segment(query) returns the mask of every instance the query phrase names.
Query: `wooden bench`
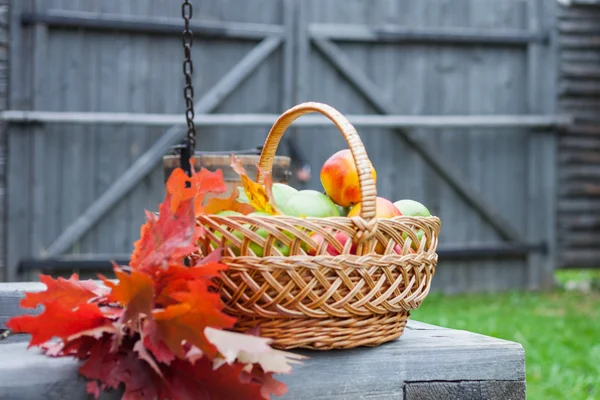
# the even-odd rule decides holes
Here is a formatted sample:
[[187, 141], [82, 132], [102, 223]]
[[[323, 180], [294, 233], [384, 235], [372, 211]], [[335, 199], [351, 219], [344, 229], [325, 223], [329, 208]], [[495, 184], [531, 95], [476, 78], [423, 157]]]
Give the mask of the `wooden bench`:
[[[295, 366], [292, 374], [277, 377], [288, 385], [289, 393], [280, 399], [343, 400], [363, 399], [428, 400], [524, 400], [526, 395], [524, 350], [520, 344], [460, 330], [453, 330], [414, 321], [410, 321], [404, 334], [399, 340], [374, 348], [359, 348], [351, 350], [320, 352], [295, 350], [310, 357], [304, 364]], [[78, 362], [69, 358], [52, 358], [41, 355], [37, 348], [26, 350], [28, 335], [16, 335], [0, 342], [0, 399], [52, 400], [91, 399], [85, 392], [85, 379], [77, 374]], [[40, 283], [0, 283], [0, 328], [4, 328], [5, 321], [13, 315], [37, 311], [20, 309], [18, 303], [25, 291], [44, 290], [45, 286]], [[119, 399], [119, 393], [105, 393], [101, 399]]]

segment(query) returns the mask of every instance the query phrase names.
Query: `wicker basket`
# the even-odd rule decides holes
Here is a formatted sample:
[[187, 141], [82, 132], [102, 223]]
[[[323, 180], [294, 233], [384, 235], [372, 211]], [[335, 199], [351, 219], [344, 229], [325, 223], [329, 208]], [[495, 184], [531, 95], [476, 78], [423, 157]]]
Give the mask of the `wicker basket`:
[[[318, 112], [328, 117], [344, 135], [358, 168], [362, 198], [360, 217], [301, 218], [285, 216], [233, 216], [203, 215], [196, 220], [206, 231], [200, 241], [205, 252], [224, 245], [223, 263], [229, 266], [218, 281], [220, 293], [228, 313], [238, 318], [237, 330], [244, 331], [258, 325], [262, 336], [272, 338], [273, 346], [281, 349], [302, 348], [318, 349], [351, 348], [359, 346], [375, 346], [399, 338], [402, 334], [411, 310], [416, 309], [428, 294], [437, 262], [436, 246], [440, 229], [440, 220], [436, 217], [415, 217], [375, 218], [376, 188], [364, 147], [354, 127], [337, 110], [325, 104], [310, 102], [300, 104], [283, 113], [274, 124], [266, 140], [259, 164], [264, 171], [270, 171], [277, 146], [284, 132], [292, 122], [303, 114]], [[316, 232], [326, 239], [319, 246], [310, 236]], [[338, 250], [338, 256], [327, 253], [327, 244]], [[337, 232], [344, 232], [351, 240], [342, 240]], [[419, 243], [417, 237], [418, 229], [424, 232]]]

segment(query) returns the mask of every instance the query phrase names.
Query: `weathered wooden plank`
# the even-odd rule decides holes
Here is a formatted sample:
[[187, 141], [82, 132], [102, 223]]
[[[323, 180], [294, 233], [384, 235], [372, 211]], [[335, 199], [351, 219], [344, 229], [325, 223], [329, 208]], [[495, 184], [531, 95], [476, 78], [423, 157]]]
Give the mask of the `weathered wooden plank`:
[[297, 3], [292, 0], [284, 0], [284, 21], [285, 33], [283, 69], [284, 68], [282, 102], [282, 112], [293, 106], [294, 102], [294, 76], [295, 70], [294, 66], [296, 45], [294, 36], [295, 32], [294, 17], [297, 5]]
[[600, 62], [600, 50], [596, 51], [592, 50], [561, 50], [560, 55], [560, 63], [582, 63], [591, 64]]
[[600, 244], [600, 231], [578, 232], [570, 232], [564, 229], [559, 236], [559, 242], [562, 249], [575, 248], [582, 248], [584, 249], [596, 247]]
[[[559, 103], [564, 112], [569, 114], [573, 116], [576, 120], [580, 120], [580, 115], [587, 115], [593, 118], [595, 117], [600, 122], [600, 116], [597, 111], [600, 107], [600, 99], [588, 98], [562, 98]], [[600, 126], [599, 122], [596, 126]]]
[[566, 198], [581, 197], [600, 198], [600, 184], [589, 182], [563, 182], [559, 190], [559, 195]]
[[582, 150], [578, 151], [565, 151], [561, 152], [559, 159], [560, 165], [585, 164], [600, 164], [600, 152], [594, 151], [589, 151]]
[[577, 36], [579, 37], [571, 36], [567, 36], [559, 38], [559, 45], [564, 48], [569, 49], [577, 49], [596, 50], [600, 50], [600, 36]]
[[[351, 123], [358, 127], [413, 128], [429, 128], [433, 129], [448, 128], [480, 128], [484, 129], [525, 128], [546, 129], [559, 128], [563, 129], [572, 126], [573, 120], [569, 115], [428, 115], [416, 116], [394, 115], [377, 115], [345, 114]], [[155, 126], [185, 125], [185, 116], [177, 114], [83, 112], [59, 112], [12, 110], [0, 111], [0, 121], [29, 124], [40, 123], [57, 124], [62, 123], [116, 125], [132, 125]], [[280, 114], [263, 114], [257, 113], [245, 114], [218, 113], [220, 114], [196, 114], [194, 121], [196, 126], [271, 126]], [[314, 127], [331, 126], [331, 121], [325, 117], [317, 115], [308, 115], [294, 122], [295, 126]]]
[[568, 81], [566, 82], [562, 82], [559, 87], [559, 92], [560, 96], [565, 97], [569, 96], [578, 97], [596, 97], [600, 96], [600, 83], [592, 81], [587, 81], [583, 82], [577, 81]]
[[587, 268], [600, 268], [600, 250], [588, 250], [579, 249], [577, 250], [564, 250], [560, 252], [559, 268], [572, 268], [576, 269]]
[[559, 225], [569, 229], [580, 229], [587, 230], [600, 229], [600, 216], [580, 214], [581, 215], [563, 215], [559, 217], [558, 221]]
[[[561, 20], [568, 19], [587, 19], [594, 18], [600, 19], [600, 11], [588, 8], [574, 7], [563, 6], [559, 8], [559, 17]], [[561, 0], [566, 6], [570, 0]]]
[[0, 329], [4, 329], [6, 326], [6, 321], [12, 316], [26, 314], [34, 315], [40, 313], [42, 308], [32, 309], [24, 309], [20, 308], [19, 303], [24, 296], [24, 292], [34, 292], [46, 290], [46, 286], [40, 282], [18, 282], [16, 283], [0, 283]]
[[[45, 252], [45, 256], [52, 256], [63, 252], [76, 240], [82, 236], [115, 204], [124, 196], [144, 177], [148, 174], [165, 153], [167, 149], [178, 141], [184, 132], [178, 127], [173, 127], [162, 136], [146, 153], [142, 154], [132, 166], [116, 180], [110, 188], [95, 202], [48, 247]], [[278, 47], [281, 41], [279, 38], [269, 38], [262, 42], [238, 64], [202, 98], [196, 103], [196, 109], [198, 113], [210, 112], [222, 101], [270, 54]]]
[[451, 28], [408, 28], [401, 26], [389, 24], [368, 25], [340, 24], [323, 24], [313, 23], [308, 26], [309, 33], [312, 37], [323, 40], [359, 42], [394, 43], [417, 43], [486, 45], [515, 45], [522, 46], [532, 42], [543, 43], [547, 41], [547, 37], [545, 33], [520, 30], [495, 29]]
[[[140, 16], [63, 10], [51, 10], [46, 12], [23, 13], [21, 20], [25, 25], [42, 24], [52, 28], [66, 28], [109, 31], [118, 31], [130, 33], [155, 34], [163, 35], [167, 34], [180, 36], [182, 31], [182, 20], [172, 18]], [[194, 17], [190, 23], [190, 27], [196, 36], [200, 38], [221, 39], [225, 38], [232, 39], [248, 39], [253, 40], [276, 36], [282, 37], [285, 29], [281, 26], [272, 24], [249, 23], [209, 20]]]
[[[34, 255], [38, 255], [43, 250], [44, 244], [44, 231], [41, 226], [44, 219], [45, 211], [46, 173], [46, 164], [45, 153], [46, 149], [44, 132], [42, 127], [38, 126], [32, 128], [33, 151], [32, 202], [33, 213], [32, 220], [33, 224], [32, 228], [31, 247]], [[39, 26], [34, 29], [33, 47], [33, 76], [32, 109], [46, 108], [47, 94], [45, 84], [49, 81], [47, 64], [48, 30], [45, 26]], [[43, 11], [45, 8], [43, 1], [35, 0], [34, 5], [36, 11]], [[36, 275], [34, 270], [32, 275]]]
[[567, 166], [562, 166], [559, 176], [560, 179], [566, 181], [596, 181], [600, 182], [600, 165], [571, 165]]
[[[301, 365], [296, 365], [292, 374], [276, 377], [287, 384], [289, 391], [283, 398], [346, 399], [355, 399], [401, 393], [405, 382], [456, 381], [487, 380], [496, 381], [524, 381], [524, 353], [521, 345], [464, 331], [444, 330], [409, 330], [398, 340], [375, 348], [361, 348], [338, 352], [321, 352], [295, 351], [311, 357]], [[66, 358], [41, 357], [34, 349], [27, 351], [24, 343], [5, 344], [0, 347], [4, 361], [0, 366], [0, 397], [26, 393], [36, 398], [36, 391], [44, 389], [54, 381], [64, 385], [65, 393], [80, 393], [84, 383], [79, 379], [75, 379], [77, 363]], [[52, 391], [48, 390], [45, 398], [49, 400], [56, 398]], [[319, 369], [320, 379], [312, 379], [315, 369]], [[28, 392], [23, 392], [27, 388], [37, 388]], [[66, 400], [74, 397], [59, 397]]]
[[[600, 79], [600, 72], [597, 65], [590, 64], [572, 63], [563, 63], [560, 68], [560, 72], [564, 78], [591, 79]], [[600, 26], [600, 21], [598, 23]]]
[[568, 149], [589, 151], [593, 151], [600, 150], [600, 138], [590, 137], [580, 138], [582, 137], [564, 137], [559, 140], [559, 142], [561, 149]]
[[600, 23], [600, 19], [594, 20], [572, 21], [573, 20], [559, 21], [557, 26], [561, 34], [600, 34], [600, 27], [598, 24]]
[[600, 203], [598, 200], [590, 199], [584, 199], [572, 200], [560, 199], [558, 205], [558, 211], [565, 213], [582, 213], [586, 214], [600, 212]]
[[[519, 241], [521, 237], [520, 233], [507, 223], [505, 219], [488, 205], [476, 191], [472, 189], [465, 178], [460, 175], [456, 169], [448, 165], [447, 160], [441, 161], [439, 153], [433, 151], [422, 144], [419, 140], [402, 130], [397, 130], [408, 145], [420, 155], [455, 191], [498, 232], [503, 239]], [[352, 63], [336, 45], [326, 40], [316, 39], [313, 43], [343, 75], [381, 112], [385, 114], [391, 114], [395, 112], [392, 106], [384, 99], [380, 97], [375, 89], [377, 87], [363, 73], [355, 68]]]
[[[13, 281], [16, 277], [16, 265], [21, 257], [30, 254], [31, 217], [30, 206], [32, 184], [30, 180], [31, 172], [31, 163], [27, 160], [32, 148], [31, 131], [25, 127], [17, 127], [9, 126], [7, 134], [8, 135], [7, 168], [8, 174], [6, 178], [7, 195], [6, 204], [7, 208], [6, 223], [7, 230], [6, 247], [6, 280]], [[23, 32], [19, 23], [19, 16], [26, 6], [24, 1], [12, 3], [11, 12], [11, 33], [10, 60], [11, 80], [9, 102], [11, 108], [29, 109], [31, 105], [30, 93], [31, 81], [31, 63], [26, 61], [32, 55], [31, 40], [31, 34]]]
[[404, 400], [491, 400], [526, 399], [526, 382], [524, 381], [472, 381], [450, 382], [408, 382], [405, 387], [404, 396]]

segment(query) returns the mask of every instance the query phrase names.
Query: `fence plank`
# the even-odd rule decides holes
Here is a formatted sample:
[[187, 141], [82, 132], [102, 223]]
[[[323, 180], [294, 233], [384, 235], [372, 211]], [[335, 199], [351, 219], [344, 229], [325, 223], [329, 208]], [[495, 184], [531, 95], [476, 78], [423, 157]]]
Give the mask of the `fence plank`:
[[[31, 164], [27, 159], [33, 147], [31, 141], [32, 134], [30, 129], [26, 127], [12, 128], [8, 133], [7, 170], [8, 174], [6, 179], [7, 191], [7, 208], [6, 225], [9, 229], [7, 236], [6, 279], [12, 282], [16, 277], [16, 266], [19, 259], [24, 256], [31, 254], [31, 219], [30, 206], [32, 182], [30, 181], [31, 171]], [[9, 64], [10, 62], [11, 79], [9, 105], [13, 108], [28, 109], [30, 105], [31, 63], [25, 62], [32, 52], [31, 35], [23, 32], [19, 23], [19, 15], [26, 6], [25, 1], [12, 2], [11, 13], [11, 42]]]

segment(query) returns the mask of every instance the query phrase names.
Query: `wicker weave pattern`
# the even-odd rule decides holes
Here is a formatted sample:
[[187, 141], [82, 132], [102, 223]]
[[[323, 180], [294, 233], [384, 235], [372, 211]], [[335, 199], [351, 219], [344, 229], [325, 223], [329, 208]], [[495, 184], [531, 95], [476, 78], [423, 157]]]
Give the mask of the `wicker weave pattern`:
[[[304, 347], [316, 349], [349, 348], [359, 346], [374, 346], [399, 337], [402, 333], [411, 310], [417, 308], [428, 294], [437, 263], [436, 247], [441, 221], [436, 217], [415, 217], [375, 218], [376, 190], [366, 153], [358, 135], [350, 123], [333, 108], [317, 103], [305, 103], [290, 109], [280, 117], [271, 130], [264, 147], [259, 166], [269, 172], [277, 145], [285, 129], [303, 113], [318, 111], [328, 116], [343, 133], [358, 166], [362, 197], [361, 215], [357, 217], [303, 218], [284, 216], [235, 216], [201, 215], [197, 220], [204, 233], [200, 240], [200, 252], [206, 254], [219, 247], [224, 248], [222, 262], [229, 266], [218, 281], [220, 293], [228, 313], [236, 316], [239, 322], [236, 329], [243, 330], [260, 325], [262, 336], [273, 338], [275, 347], [284, 348]], [[423, 232], [420, 242], [417, 235], [419, 231]]]

